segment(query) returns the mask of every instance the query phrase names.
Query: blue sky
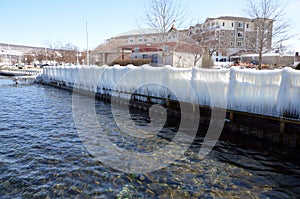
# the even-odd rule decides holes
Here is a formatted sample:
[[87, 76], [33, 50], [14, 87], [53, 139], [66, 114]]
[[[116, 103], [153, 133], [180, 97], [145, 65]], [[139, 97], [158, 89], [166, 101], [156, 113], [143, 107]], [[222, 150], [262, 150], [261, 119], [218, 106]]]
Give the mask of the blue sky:
[[[42, 46], [46, 46], [48, 42], [61, 42], [62, 44], [71, 43], [82, 49], [86, 49], [86, 21], [88, 25], [89, 48], [94, 48], [109, 38], [131, 30], [138, 29], [139, 25], [145, 27], [139, 19], [143, 12], [144, 3], [148, 0], [127, 0], [125, 1], [119, 0], [27, 0], [0, 0], [0, 43], [8, 43], [24, 45]], [[246, 16], [243, 10], [245, 9], [247, 4], [245, 0], [216, 0], [212, 1], [200, 0], [183, 0], [188, 14], [186, 22], [181, 28], [186, 28], [198, 22], [202, 22], [208, 17], [215, 17], [227, 15], [238, 16]], [[300, 15], [297, 11], [300, 7], [300, 0], [289, 0], [290, 4], [288, 13], [289, 17], [294, 18], [293, 22], [295, 25], [295, 32], [300, 33], [300, 22], [299, 24]], [[295, 39], [290, 42], [296, 44], [300, 50], [300, 34]]]

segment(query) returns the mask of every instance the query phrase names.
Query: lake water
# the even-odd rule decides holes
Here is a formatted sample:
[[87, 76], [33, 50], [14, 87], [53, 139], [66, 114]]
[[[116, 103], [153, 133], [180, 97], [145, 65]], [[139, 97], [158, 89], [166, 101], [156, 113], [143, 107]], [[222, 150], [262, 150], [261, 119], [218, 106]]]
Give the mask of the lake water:
[[[72, 109], [72, 94], [67, 91], [28, 82], [15, 85], [12, 80], [0, 77], [0, 198], [141, 198], [269, 198], [300, 198], [300, 150], [275, 146], [251, 137], [240, 136], [230, 132], [222, 132], [222, 138], [206, 158], [199, 159], [196, 152], [202, 139], [198, 137], [191, 148], [182, 157], [166, 167], [152, 172], [136, 174], [132, 174], [113, 169], [93, 156], [85, 145], [78, 133], [74, 120]], [[96, 101], [95, 105], [97, 114], [102, 120], [98, 122], [106, 125], [105, 131], [118, 147], [144, 150], [167, 143], [174, 133], [175, 128], [165, 129], [163, 135], [151, 144], [139, 146], [138, 143], [132, 144], [135, 140], [123, 135], [114, 124], [110, 104], [102, 101]], [[105, 158], [113, 160], [115, 157], [107, 153]], [[80, 96], [83, 100], [88, 97]], [[128, 142], [131, 146], [126, 146]]]

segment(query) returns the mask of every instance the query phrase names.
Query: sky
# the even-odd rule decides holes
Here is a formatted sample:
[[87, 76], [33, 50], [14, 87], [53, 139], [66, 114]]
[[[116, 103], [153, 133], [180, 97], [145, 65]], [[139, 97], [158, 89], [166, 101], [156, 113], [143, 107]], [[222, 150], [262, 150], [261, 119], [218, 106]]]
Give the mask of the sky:
[[[143, 15], [144, 4], [147, 4], [147, 0], [69, 0], [0, 0], [0, 43], [5, 43], [44, 47], [48, 47], [50, 43], [59, 43], [63, 44], [71, 43], [83, 50], [88, 48], [93, 49], [106, 40], [122, 33], [137, 29], [141, 27], [146, 28], [141, 18]], [[197, 23], [203, 23], [207, 17], [232, 16], [242, 16], [247, 17], [245, 11], [247, 4], [246, 0], [216, 0], [212, 1], [202, 0], [181, 0], [186, 7], [187, 16], [184, 24], [180, 28], [186, 28]], [[296, 10], [300, 8], [300, 0], [287, 0], [289, 3], [287, 16], [293, 24], [293, 31], [298, 35], [286, 45], [292, 44], [290, 48], [300, 51], [300, 12]], [[88, 40], [86, 36], [86, 29], [88, 33]]]

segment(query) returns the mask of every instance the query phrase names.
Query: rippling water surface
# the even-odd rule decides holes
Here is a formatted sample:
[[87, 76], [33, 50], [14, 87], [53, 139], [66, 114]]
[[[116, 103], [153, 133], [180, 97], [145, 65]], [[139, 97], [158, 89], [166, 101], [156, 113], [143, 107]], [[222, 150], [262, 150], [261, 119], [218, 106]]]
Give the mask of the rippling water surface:
[[[200, 160], [194, 151], [197, 151], [197, 141], [193, 146], [191, 150], [187, 151], [185, 156], [165, 168], [145, 174], [129, 174], [110, 168], [92, 156], [80, 138], [75, 127], [72, 110], [72, 97], [70, 92], [38, 84], [22, 83], [16, 87], [11, 80], [0, 77], [0, 198], [76, 198], [135, 198], [229, 198], [233, 197], [242, 198], [296, 198], [300, 196], [300, 164], [299, 151], [276, 147], [251, 138], [240, 137], [229, 132], [224, 132], [224, 138], [205, 159]], [[114, 124], [109, 104], [97, 100], [96, 109], [98, 115], [106, 115], [98, 122], [106, 125], [106, 132], [118, 147], [136, 147], [140, 150], [153, 150], [156, 141], [158, 146], [168, 142], [168, 138], [174, 134], [173, 129], [165, 129], [164, 135], [150, 145], [142, 145], [142, 147], [127, 135], [123, 135]], [[107, 154], [108, 158], [114, 159], [114, 157]], [[130, 142], [130, 146], [125, 145]]]

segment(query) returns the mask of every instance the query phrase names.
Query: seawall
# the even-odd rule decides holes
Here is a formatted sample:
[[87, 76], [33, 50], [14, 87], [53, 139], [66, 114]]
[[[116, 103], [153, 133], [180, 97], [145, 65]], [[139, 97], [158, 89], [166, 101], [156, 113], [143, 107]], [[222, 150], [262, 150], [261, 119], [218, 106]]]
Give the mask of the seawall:
[[295, 147], [299, 146], [300, 124], [299, 116], [300, 110], [300, 75], [299, 71], [287, 68], [281, 70], [267, 71], [260, 71], [246, 70], [233, 68], [229, 70], [212, 70], [189, 68], [191, 69], [177, 69], [170, 67], [151, 67], [146, 65], [142, 67], [129, 66], [125, 67], [116, 66], [112, 67], [105, 66], [101, 67], [94, 66], [88, 67], [45, 67], [40, 80], [43, 83], [70, 90], [84, 91], [85, 93], [94, 95], [98, 98], [108, 100], [126, 100], [134, 98], [136, 102], [131, 105], [148, 110], [150, 104], [157, 103], [162, 104], [168, 108], [172, 114], [176, 115], [179, 110], [176, 102], [178, 101], [199, 107], [201, 114], [201, 123], [208, 123], [211, 115], [211, 109], [219, 109], [226, 112], [225, 124], [225, 128], [235, 132], [241, 132], [245, 134], [253, 135], [262, 139]]

